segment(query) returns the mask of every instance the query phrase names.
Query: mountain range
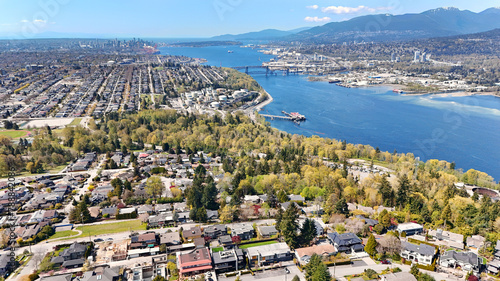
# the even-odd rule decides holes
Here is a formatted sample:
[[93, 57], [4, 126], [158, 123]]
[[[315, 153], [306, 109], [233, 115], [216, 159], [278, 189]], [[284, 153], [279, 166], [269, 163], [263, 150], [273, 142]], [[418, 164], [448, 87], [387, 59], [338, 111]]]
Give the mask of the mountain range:
[[283, 41], [296, 41], [312, 43], [325, 43], [361, 41], [385, 41], [408, 40], [475, 33], [500, 28], [500, 8], [490, 8], [478, 13], [451, 7], [434, 9], [416, 14], [393, 15], [389, 14], [366, 15], [340, 22], [333, 22], [320, 26], [287, 31], [283, 31], [272, 29], [236, 35], [225, 35], [213, 37], [212, 40], [236, 40], [263, 39]]
[[309, 29], [309, 27], [305, 27], [296, 29], [293, 30], [285, 31], [274, 29], [268, 29], [260, 31], [254, 32], [250, 32], [236, 35], [232, 34], [228, 34], [217, 36], [210, 38], [213, 40], [265, 40], [274, 39], [287, 36], [292, 35], [305, 30]]

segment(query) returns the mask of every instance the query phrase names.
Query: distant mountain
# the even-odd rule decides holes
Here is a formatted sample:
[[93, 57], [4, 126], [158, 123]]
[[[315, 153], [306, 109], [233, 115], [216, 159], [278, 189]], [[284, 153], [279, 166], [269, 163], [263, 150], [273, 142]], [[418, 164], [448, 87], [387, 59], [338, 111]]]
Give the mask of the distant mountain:
[[329, 23], [322, 26], [315, 27], [283, 38], [281, 40], [292, 41], [303, 41], [319, 43], [363, 41], [383, 41], [406, 40], [456, 35], [474, 33], [500, 28], [500, 8], [491, 8], [479, 13], [475, 13], [467, 10], [461, 10], [451, 7], [429, 10], [419, 14], [390, 15], [390, 14], [369, 15], [354, 18], [346, 21]]
[[256, 32], [252, 32], [234, 35], [233, 34], [229, 34], [212, 37], [211, 40], [264, 40], [277, 39], [303, 31], [308, 29], [311, 27], [303, 27], [305, 28], [300, 28], [292, 30], [286, 31], [279, 30], [275, 29], [268, 29]]

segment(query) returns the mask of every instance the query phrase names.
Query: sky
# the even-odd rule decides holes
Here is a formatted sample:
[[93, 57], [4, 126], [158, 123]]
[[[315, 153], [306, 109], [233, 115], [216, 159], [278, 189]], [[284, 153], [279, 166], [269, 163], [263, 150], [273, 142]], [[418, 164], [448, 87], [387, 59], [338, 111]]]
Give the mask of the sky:
[[329, 22], [346, 20], [361, 15], [385, 13], [395, 14], [418, 13], [434, 8], [450, 6], [477, 12], [493, 7], [500, 7], [500, 0], [421, 0], [417, 1], [411, 0], [21, 0], [0, 0], [0, 35], [21, 38], [30, 38], [42, 33], [85, 34], [93, 36], [143, 37], [184, 38], [207, 37], [225, 34], [237, 34], [271, 28], [283, 30], [288, 30], [304, 27], [322, 25]]

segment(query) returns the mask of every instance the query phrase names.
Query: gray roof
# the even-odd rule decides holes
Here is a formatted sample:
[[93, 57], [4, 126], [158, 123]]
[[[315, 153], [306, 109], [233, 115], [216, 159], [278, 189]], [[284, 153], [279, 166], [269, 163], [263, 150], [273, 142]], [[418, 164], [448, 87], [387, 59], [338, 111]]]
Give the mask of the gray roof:
[[277, 231], [275, 227], [276, 226], [258, 226], [258, 229], [262, 236], [263, 235], [268, 235], [275, 234]]
[[424, 244], [422, 244], [418, 245], [403, 241], [401, 244], [403, 250], [407, 250], [409, 251], [418, 253], [425, 256], [433, 256], [436, 251], [434, 247]]
[[236, 257], [238, 257], [238, 261], [244, 258], [243, 252], [240, 248], [235, 250], [229, 250], [225, 251], [215, 252], [212, 255], [214, 264], [217, 264], [236, 261]]
[[181, 244], [180, 236], [179, 232], [168, 232], [160, 235], [160, 243], [163, 244], [169, 243], [170, 244]]
[[63, 267], [73, 266], [78, 265], [82, 265], [84, 264], [84, 260], [82, 259], [75, 259], [73, 260], [68, 260], [63, 263], [62, 266]]
[[453, 260], [460, 261], [466, 264], [470, 264], [474, 266], [478, 266], [479, 265], [479, 261], [478, 257], [475, 253], [471, 252], [457, 252], [453, 250], [451, 251], [445, 251], [441, 256], [441, 260], [445, 260], [449, 259]]

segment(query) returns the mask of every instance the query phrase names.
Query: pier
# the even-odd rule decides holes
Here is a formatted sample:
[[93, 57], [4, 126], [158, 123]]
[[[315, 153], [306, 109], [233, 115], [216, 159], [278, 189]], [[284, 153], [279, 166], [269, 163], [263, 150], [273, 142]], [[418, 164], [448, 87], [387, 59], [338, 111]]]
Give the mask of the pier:
[[276, 119], [283, 120], [288, 120], [297, 123], [301, 121], [305, 121], [306, 119], [306, 117], [305, 116], [298, 113], [299, 112], [294, 112], [288, 113], [284, 111], [281, 112], [286, 116], [275, 115], [265, 114], [259, 114], [262, 116], [266, 118], [270, 118], [272, 120]]

